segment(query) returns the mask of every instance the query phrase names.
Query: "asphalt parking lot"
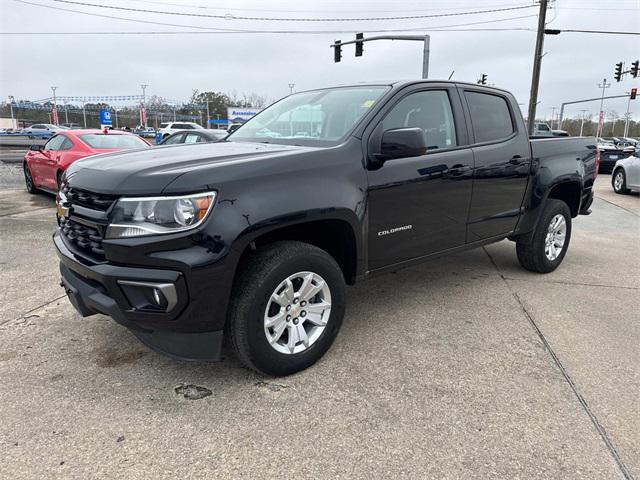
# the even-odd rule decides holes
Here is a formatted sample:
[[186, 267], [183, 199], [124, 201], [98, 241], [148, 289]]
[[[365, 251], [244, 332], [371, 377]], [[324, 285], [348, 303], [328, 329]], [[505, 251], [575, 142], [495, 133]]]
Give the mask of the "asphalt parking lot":
[[[373, 279], [349, 290], [346, 320], [333, 348], [315, 367], [289, 378], [267, 379], [241, 368], [232, 357], [211, 366], [180, 363], [147, 350], [129, 332], [104, 316], [80, 318], [58, 287], [58, 267], [50, 237], [55, 225], [53, 196], [27, 194], [22, 187], [20, 164], [0, 162], [0, 253], [3, 309], [0, 319], [0, 478], [454, 478], [640, 478], [640, 195], [614, 195], [607, 174], [598, 178], [592, 215], [575, 220], [570, 249], [561, 268], [545, 276], [524, 271], [518, 265], [513, 244], [507, 241]], [[185, 398], [181, 385], [199, 385], [208, 395], [196, 400]]]

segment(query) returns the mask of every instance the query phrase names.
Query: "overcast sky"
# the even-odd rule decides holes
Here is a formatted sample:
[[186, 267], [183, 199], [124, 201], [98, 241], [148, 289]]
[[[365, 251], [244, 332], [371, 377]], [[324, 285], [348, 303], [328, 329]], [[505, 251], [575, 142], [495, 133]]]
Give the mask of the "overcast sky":
[[[536, 28], [538, 7], [480, 14], [379, 21], [275, 21], [169, 15], [85, 6], [81, 3], [188, 14], [280, 18], [351, 18], [449, 14], [532, 5], [532, 0], [323, 0], [235, 0], [231, 1], [177, 0], [75, 0], [75, 4], [51, 0], [28, 0], [29, 4], [11, 0], [0, 0], [0, 32], [184, 32], [204, 29], [342, 31], [346, 33], [297, 34], [253, 33], [216, 33], [165, 35], [0, 35], [0, 96], [5, 102], [8, 95], [26, 99], [40, 99], [51, 95], [50, 85], [56, 85], [60, 96], [139, 94], [141, 82], [149, 85], [146, 93], [186, 101], [194, 90], [253, 92], [276, 99], [288, 93], [290, 82], [299, 90], [360, 81], [417, 78], [421, 76], [422, 48], [418, 42], [366, 42], [364, 56], [355, 59], [353, 46], [344, 46], [342, 63], [334, 63], [330, 45], [335, 39], [352, 40], [354, 32], [417, 29], [406, 34], [431, 33], [430, 78], [446, 79], [454, 69], [454, 80], [475, 81], [485, 72], [491, 84], [513, 91], [525, 112], [529, 95], [535, 31], [436, 31], [435, 27], [475, 23], [461, 28]], [[632, 62], [640, 57], [640, 37], [632, 36], [566, 33], [546, 37], [539, 98], [538, 117], [549, 118], [553, 108], [565, 101], [600, 96], [598, 85], [606, 77], [612, 84], [606, 95], [621, 95], [640, 82], [628, 76], [619, 84], [613, 80], [614, 65], [619, 61]], [[640, 31], [640, 0], [556, 0], [548, 14], [549, 28]], [[567, 108], [568, 116], [579, 115], [582, 108], [596, 115], [598, 102]], [[606, 101], [605, 109], [625, 113], [626, 99]], [[635, 118], [640, 118], [640, 98], [630, 105]], [[136, 22], [88, 15], [79, 12], [131, 19]], [[139, 21], [179, 25], [173, 26], [143, 23]], [[44, 5], [68, 10], [55, 10]]]

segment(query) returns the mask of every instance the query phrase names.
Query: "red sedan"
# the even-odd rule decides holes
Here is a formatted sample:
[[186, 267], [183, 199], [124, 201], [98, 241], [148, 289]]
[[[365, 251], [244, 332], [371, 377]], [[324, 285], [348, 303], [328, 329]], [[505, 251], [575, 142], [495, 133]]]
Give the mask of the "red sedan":
[[110, 130], [106, 133], [100, 130], [66, 130], [55, 135], [43, 146], [32, 146], [25, 155], [23, 164], [27, 191], [31, 193], [43, 190], [57, 193], [63, 172], [74, 162], [85, 157], [92, 155], [130, 149], [149, 148], [150, 144], [145, 140], [136, 135], [126, 132]]

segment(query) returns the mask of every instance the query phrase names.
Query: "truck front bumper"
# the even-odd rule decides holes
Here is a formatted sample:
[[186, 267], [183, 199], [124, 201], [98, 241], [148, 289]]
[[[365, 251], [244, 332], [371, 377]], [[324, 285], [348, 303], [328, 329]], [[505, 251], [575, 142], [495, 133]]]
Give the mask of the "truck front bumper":
[[[53, 238], [60, 261], [61, 284], [74, 308], [84, 317], [99, 314], [107, 315], [130, 330], [143, 343], [153, 350], [175, 358], [198, 361], [220, 361], [222, 347], [224, 319], [228, 297], [211, 292], [207, 295], [196, 286], [202, 283], [197, 270], [180, 271], [167, 269], [130, 267], [104, 263], [91, 263], [76, 255], [65, 243], [57, 231]], [[206, 273], [211, 285], [215, 285], [215, 269], [209, 268]], [[214, 312], [216, 303], [218, 312]]]

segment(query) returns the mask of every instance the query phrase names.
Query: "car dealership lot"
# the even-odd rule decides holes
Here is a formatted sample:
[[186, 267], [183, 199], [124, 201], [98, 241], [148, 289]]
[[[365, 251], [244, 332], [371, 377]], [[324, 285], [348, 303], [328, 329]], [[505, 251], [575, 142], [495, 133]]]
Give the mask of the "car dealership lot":
[[[297, 375], [273, 380], [242, 369], [232, 357], [212, 366], [180, 363], [146, 350], [129, 332], [104, 316], [78, 317], [58, 285], [57, 263], [50, 237], [55, 225], [53, 197], [42, 195], [30, 196], [23, 190], [19, 163], [0, 163], [0, 277], [3, 285], [0, 324], [0, 411], [4, 412], [0, 426], [1, 478], [174, 478], [272, 478], [276, 477], [337, 478], [608, 478], [640, 477], [640, 350], [640, 195], [614, 195], [609, 176], [599, 176], [593, 215], [576, 219], [571, 246], [562, 267], [545, 277], [527, 272], [518, 267], [513, 244], [507, 241], [372, 279], [348, 290], [348, 307], [343, 328], [332, 349], [317, 365]], [[193, 401], [175, 390], [182, 385], [198, 385], [207, 396]]]

